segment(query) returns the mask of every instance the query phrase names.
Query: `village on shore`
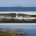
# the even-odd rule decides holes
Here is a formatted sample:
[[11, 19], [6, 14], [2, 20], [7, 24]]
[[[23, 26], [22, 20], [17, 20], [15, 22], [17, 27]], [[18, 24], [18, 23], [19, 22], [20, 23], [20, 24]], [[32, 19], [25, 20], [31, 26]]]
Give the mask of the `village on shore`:
[[12, 13], [6, 14], [2, 13], [4, 14], [0, 14], [0, 23], [36, 23], [36, 14], [34, 15], [35, 14], [30, 15], [32, 14], [28, 14], [22, 13], [24, 14], [20, 13]]

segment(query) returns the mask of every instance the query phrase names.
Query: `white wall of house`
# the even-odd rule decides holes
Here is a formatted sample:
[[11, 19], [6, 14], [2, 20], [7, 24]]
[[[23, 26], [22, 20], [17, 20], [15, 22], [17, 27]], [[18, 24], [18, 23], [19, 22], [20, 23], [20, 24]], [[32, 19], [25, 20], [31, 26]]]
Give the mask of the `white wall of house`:
[[9, 16], [0, 16], [0, 19], [7, 18], [7, 19], [11, 19], [13, 17]]

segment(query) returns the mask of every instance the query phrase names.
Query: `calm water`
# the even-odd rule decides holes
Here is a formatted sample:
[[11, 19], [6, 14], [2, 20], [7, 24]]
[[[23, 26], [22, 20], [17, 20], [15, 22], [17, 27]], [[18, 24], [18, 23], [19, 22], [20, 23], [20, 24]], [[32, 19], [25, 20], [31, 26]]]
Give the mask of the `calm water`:
[[34, 28], [33, 30], [29, 29], [31, 30], [27, 29], [23, 31], [27, 32], [27, 35], [30, 36], [36, 36], [36, 30]]
[[[0, 28], [10, 28], [11, 30], [12, 28], [18, 28], [23, 30], [21, 30], [22, 32], [27, 32], [27, 34], [28, 36], [36, 36], [36, 25], [32, 25], [32, 24], [36, 24], [36, 23], [31, 23], [31, 26], [30, 23], [0, 23], [0, 24], [2, 24], [2, 25], [0, 25]], [[17, 24], [24, 24], [24, 25], [17, 25]], [[3, 24], [5, 24], [4, 26]], [[12, 24], [11, 26], [10, 24]], [[15, 25], [16, 24], [16, 25]], [[28, 24], [28, 25], [27, 25]]]
[[36, 7], [0, 7], [0, 11], [36, 11]]

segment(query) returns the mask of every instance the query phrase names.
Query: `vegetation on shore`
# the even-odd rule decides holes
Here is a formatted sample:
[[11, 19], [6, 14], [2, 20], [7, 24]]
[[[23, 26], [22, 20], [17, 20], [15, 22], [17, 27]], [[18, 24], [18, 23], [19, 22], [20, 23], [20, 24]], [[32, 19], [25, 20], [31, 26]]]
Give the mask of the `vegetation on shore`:
[[27, 20], [21, 19], [23, 20], [14, 19], [11, 19], [7, 20], [0, 20], [0, 23], [36, 23], [36, 19], [31, 20]]
[[[16, 30], [13, 30], [12, 31], [8, 29], [6, 31], [0, 31], [0, 36], [20, 36], [20, 35], [27, 36], [27, 33], [24, 32], [22, 33], [19, 31], [18, 33]], [[19, 32], [20, 32], [20, 33]]]

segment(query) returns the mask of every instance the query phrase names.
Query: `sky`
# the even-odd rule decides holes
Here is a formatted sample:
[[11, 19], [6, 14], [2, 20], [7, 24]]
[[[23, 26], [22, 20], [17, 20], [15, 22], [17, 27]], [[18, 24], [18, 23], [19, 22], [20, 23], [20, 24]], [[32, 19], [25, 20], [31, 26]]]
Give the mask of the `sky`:
[[36, 0], [0, 0], [0, 7], [11, 7], [18, 6], [29, 7], [36, 7]]

